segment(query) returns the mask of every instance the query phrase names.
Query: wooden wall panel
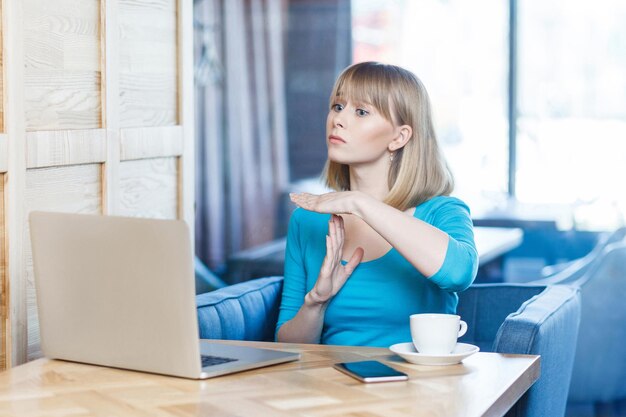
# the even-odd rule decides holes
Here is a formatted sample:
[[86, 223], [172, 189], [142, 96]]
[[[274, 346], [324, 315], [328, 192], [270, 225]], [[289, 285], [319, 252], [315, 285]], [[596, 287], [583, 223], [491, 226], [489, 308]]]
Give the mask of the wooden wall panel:
[[177, 158], [163, 158], [147, 159], [121, 162], [119, 168], [120, 186], [119, 190], [120, 208], [119, 215], [170, 219], [177, 219], [178, 205], [178, 169]]
[[4, 207], [0, 207], [0, 218], [11, 228], [0, 228], [0, 241], [4, 246], [0, 266], [6, 282], [10, 282], [7, 334], [0, 329], [0, 336], [10, 348], [5, 350], [0, 346], [0, 362], [5, 351], [7, 366], [15, 366], [39, 356], [39, 335], [27, 215], [33, 209], [58, 211], [184, 219], [193, 231], [193, 146], [193, 2], [181, 0], [0, 0], [0, 49], [0, 59], [0, 125], [0, 178], [4, 179], [3, 189]]
[[3, 49], [3, 32], [2, 23], [3, 19], [2, 18], [2, 2], [0, 2], [0, 132], [4, 132], [4, 101], [3, 80], [4, 76]]
[[84, 164], [105, 162], [107, 149], [107, 134], [105, 129], [88, 129], [84, 130], [67, 130], [30, 132], [26, 133], [26, 168], [39, 168], [56, 166]]
[[129, 128], [121, 129], [120, 138], [120, 160], [126, 160], [141, 159], [165, 157], [182, 155], [184, 147], [184, 139], [182, 126], [167, 126], [165, 127], [155, 127]]
[[0, 133], [0, 173], [6, 172], [8, 165], [8, 135]]
[[[34, 210], [40, 210], [92, 214], [102, 214], [101, 164], [87, 164], [81, 165], [27, 170], [25, 196], [27, 213]], [[39, 341], [39, 329], [32, 262], [32, 253], [30, 241], [30, 233], [28, 221], [24, 227], [25, 257], [25, 266], [28, 343], [27, 359], [32, 360], [41, 356]]]
[[120, 70], [119, 74], [120, 92], [120, 127], [144, 127], [174, 125], [178, 123], [177, 53], [177, 0], [153, 0], [148, 2], [139, 0], [119, 0], [119, 9], [118, 16], [120, 31], [119, 47], [120, 51]]
[[26, 131], [43, 130], [74, 129], [96, 128], [101, 127], [101, 75], [100, 42], [100, 0], [23, 0], [24, 26], [24, 92], [26, 123]]
[[5, 237], [5, 231], [4, 222], [5, 218], [4, 205], [4, 175], [0, 174], [0, 370], [6, 369], [6, 354], [7, 341], [5, 338], [9, 316], [8, 305], [7, 281], [6, 266]]

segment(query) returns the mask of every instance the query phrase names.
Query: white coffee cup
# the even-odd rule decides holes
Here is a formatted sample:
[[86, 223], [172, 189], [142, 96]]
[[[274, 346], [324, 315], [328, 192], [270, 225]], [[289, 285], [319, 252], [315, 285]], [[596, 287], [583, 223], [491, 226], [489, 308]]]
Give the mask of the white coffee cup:
[[462, 321], [458, 315], [446, 314], [415, 314], [410, 316], [410, 329], [413, 343], [417, 351], [422, 354], [439, 355], [450, 354], [454, 349], [457, 342], [457, 338], [463, 336], [467, 330], [467, 326], [466, 322]]

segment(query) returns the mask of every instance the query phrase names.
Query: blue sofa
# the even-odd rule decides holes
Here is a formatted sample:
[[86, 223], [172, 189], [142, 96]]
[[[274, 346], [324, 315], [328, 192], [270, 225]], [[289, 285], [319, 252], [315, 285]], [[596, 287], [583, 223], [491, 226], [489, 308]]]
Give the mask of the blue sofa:
[[580, 289], [581, 299], [581, 320], [567, 408], [567, 417], [626, 417], [626, 326], [624, 322], [626, 317], [626, 242], [622, 234], [621, 239], [614, 239], [601, 247], [594, 257], [587, 257], [549, 278], [537, 282], [552, 284], [569, 285]]
[[[468, 324], [468, 331], [461, 341], [478, 345], [482, 351], [541, 355], [541, 377], [509, 412], [506, 416], [558, 417], [564, 414], [574, 355], [580, 315], [580, 301], [578, 289], [567, 286], [535, 286], [515, 284], [482, 284], [473, 286], [460, 294], [458, 312]], [[210, 339], [249, 340], [273, 341], [282, 289], [282, 277], [270, 277], [252, 280], [197, 296], [197, 301], [200, 337]]]

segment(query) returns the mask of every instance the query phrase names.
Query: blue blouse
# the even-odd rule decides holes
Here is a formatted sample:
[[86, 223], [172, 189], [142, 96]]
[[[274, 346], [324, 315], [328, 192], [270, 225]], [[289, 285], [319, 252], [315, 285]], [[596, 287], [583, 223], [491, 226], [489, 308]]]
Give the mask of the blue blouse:
[[[439, 271], [427, 279], [394, 248], [379, 258], [360, 263], [342, 288], [330, 302], [325, 314], [320, 343], [343, 345], [376, 346], [385, 347], [397, 343], [410, 341], [409, 315], [420, 313], [455, 313], [458, 301], [457, 292], [469, 287], [477, 274], [478, 259], [473, 236], [473, 228], [468, 207], [459, 199], [446, 196], [437, 196], [416, 207], [413, 216], [438, 228], [450, 235], [444, 262]], [[285, 264], [283, 292], [276, 332], [286, 322], [295, 316], [304, 302], [304, 297], [315, 285], [326, 251], [326, 237], [330, 215], [311, 212], [299, 208], [294, 211], [291, 217], [288, 231]]]

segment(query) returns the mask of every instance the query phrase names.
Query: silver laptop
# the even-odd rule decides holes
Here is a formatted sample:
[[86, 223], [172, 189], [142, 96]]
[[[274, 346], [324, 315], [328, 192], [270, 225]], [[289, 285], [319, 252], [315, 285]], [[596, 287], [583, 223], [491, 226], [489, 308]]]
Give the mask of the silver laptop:
[[194, 284], [194, 273], [190, 233], [184, 221], [38, 212], [29, 215], [41, 336], [41, 347], [46, 357], [196, 379], [201, 379], [299, 359], [300, 355], [295, 353], [228, 345], [199, 339]]

